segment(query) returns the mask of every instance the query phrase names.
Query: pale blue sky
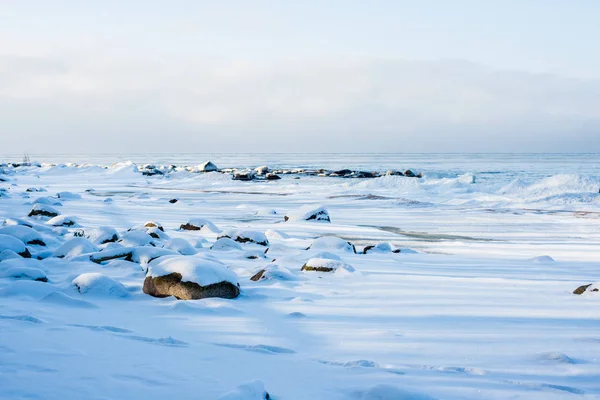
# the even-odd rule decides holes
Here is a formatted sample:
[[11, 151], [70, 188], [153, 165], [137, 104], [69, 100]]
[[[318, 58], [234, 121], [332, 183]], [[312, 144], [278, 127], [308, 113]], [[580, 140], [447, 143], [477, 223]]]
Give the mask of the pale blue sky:
[[[471, 151], [589, 151], [600, 147], [600, 0], [500, 1], [490, 0], [418, 1], [27, 1], [0, 0], [0, 133], [12, 151], [56, 150], [58, 137], [70, 151], [84, 151], [95, 138], [102, 137], [89, 151], [109, 151], [118, 145], [121, 151], [186, 151], [191, 146], [203, 146], [206, 151], [244, 150], [313, 151], [310, 140], [318, 138], [332, 151], [460, 151], [460, 143]], [[161, 147], [161, 136], [170, 134], [169, 144]], [[362, 139], [366, 134], [375, 139], [366, 144]]]

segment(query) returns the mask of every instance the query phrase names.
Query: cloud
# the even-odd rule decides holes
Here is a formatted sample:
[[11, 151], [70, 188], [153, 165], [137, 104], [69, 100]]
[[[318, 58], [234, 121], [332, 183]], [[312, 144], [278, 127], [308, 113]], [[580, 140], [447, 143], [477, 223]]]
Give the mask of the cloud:
[[241, 61], [208, 60], [191, 62], [136, 60], [31, 58], [0, 56], [0, 125], [7, 152], [87, 152], [208, 151], [213, 152], [254, 151], [590, 151], [600, 144], [600, 83], [513, 71], [497, 71], [464, 61], [419, 61], [366, 59], [344, 60], [308, 60], [275, 64]]

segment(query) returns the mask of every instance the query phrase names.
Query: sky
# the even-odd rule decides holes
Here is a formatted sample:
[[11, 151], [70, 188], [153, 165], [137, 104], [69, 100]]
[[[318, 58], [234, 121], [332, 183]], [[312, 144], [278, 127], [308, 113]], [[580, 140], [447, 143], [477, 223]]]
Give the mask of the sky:
[[348, 0], [160, 1], [0, 0], [0, 134], [3, 153], [20, 153], [273, 152], [600, 152], [600, 0], [490, 0], [352, 1]]

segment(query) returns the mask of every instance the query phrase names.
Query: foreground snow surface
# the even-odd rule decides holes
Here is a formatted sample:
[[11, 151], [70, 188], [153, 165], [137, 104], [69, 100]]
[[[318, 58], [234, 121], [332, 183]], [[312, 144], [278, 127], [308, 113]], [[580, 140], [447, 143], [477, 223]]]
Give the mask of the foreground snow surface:
[[[19, 169], [1, 183], [0, 218], [31, 222], [38, 233], [13, 228], [5, 230], [25, 239], [40, 237], [48, 246], [27, 245], [33, 256], [47, 257], [43, 260], [8, 257], [0, 262], [0, 399], [265, 399], [267, 391], [271, 399], [600, 399], [600, 294], [572, 295], [577, 286], [600, 281], [600, 201], [596, 178], [576, 176], [551, 177], [529, 184], [477, 186], [474, 179], [384, 177], [370, 180], [306, 177], [269, 182], [238, 182], [221, 173], [175, 173], [169, 177], [144, 177], [125, 163], [109, 169], [67, 166]], [[131, 247], [145, 244], [130, 227], [143, 227], [147, 221], [158, 221], [164, 228], [153, 241], [160, 247], [225, 264], [240, 282], [241, 294], [236, 300], [210, 299], [191, 301], [149, 297], [141, 289], [152, 256], [136, 256], [134, 261], [114, 260], [99, 265], [88, 261], [85, 254], [97, 248], [72, 240], [75, 232], [82, 230], [94, 240], [113, 237], [112, 227]], [[220, 229], [268, 232], [269, 250], [250, 242], [210, 249], [218, 235], [213, 228], [185, 232], [178, 227], [195, 218], [206, 219]], [[48, 197], [53, 205], [59, 201], [56, 194], [61, 192], [59, 212], [76, 218], [78, 227], [53, 227], [44, 219], [26, 218], [36, 199]], [[327, 207], [332, 223], [282, 221], [285, 214], [310, 205]], [[312, 258], [337, 260], [356, 269], [352, 274], [300, 272], [302, 265]], [[357, 254], [333, 240], [319, 240], [315, 248], [306, 250], [322, 236], [336, 236], [355, 245]], [[361, 254], [364, 247], [384, 242], [402, 252], [378, 251]], [[250, 277], [274, 261], [273, 265], [267, 279], [251, 281]], [[5, 240], [3, 250], [23, 250], [18, 242]], [[33, 280], [45, 276], [49, 282]]]

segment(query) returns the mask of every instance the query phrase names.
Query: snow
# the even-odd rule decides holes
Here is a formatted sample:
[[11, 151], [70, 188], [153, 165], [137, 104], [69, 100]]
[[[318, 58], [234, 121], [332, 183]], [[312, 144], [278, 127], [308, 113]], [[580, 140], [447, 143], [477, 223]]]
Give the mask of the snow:
[[182, 282], [194, 282], [201, 286], [206, 286], [221, 282], [229, 282], [235, 285], [238, 285], [238, 279], [235, 273], [227, 268], [225, 265], [215, 260], [205, 258], [193, 257], [180, 257], [167, 258], [154, 265], [149, 265], [147, 272], [147, 276], [154, 277], [165, 276], [175, 272], [182, 275]]
[[228, 230], [223, 232], [222, 236], [228, 237], [237, 242], [244, 243], [253, 243], [268, 246], [269, 242], [265, 234], [262, 232], [246, 230]]
[[[62, 166], [10, 168], [10, 182], [0, 182], [0, 188], [12, 195], [0, 197], [1, 235], [18, 241], [0, 248], [0, 399], [202, 399], [267, 397], [280, 400], [440, 399], [447, 400], [514, 399], [540, 400], [599, 399], [600, 350], [598, 346], [600, 286], [600, 169], [596, 155], [346, 155], [194, 154], [161, 156], [129, 155], [137, 165], [152, 164], [166, 175], [146, 178], [133, 162], [114, 165], [95, 156], [53, 156]], [[241, 287], [237, 299], [210, 298], [190, 301], [151, 297], [141, 290], [148, 270], [150, 275], [177, 270], [189, 278], [210, 283], [225, 277]], [[81, 199], [65, 201], [59, 211], [76, 219], [87, 238], [74, 238], [75, 229], [51, 226], [27, 216], [38, 193], [24, 191], [32, 187], [54, 193], [81, 193]], [[319, 169], [365, 171], [407, 170], [424, 171], [421, 179], [394, 176], [364, 179], [285, 174], [297, 168], [312, 172]], [[331, 212], [331, 224], [283, 220], [286, 211], [323, 206]], [[251, 169], [263, 164], [278, 172], [282, 180], [231, 181], [231, 171]], [[217, 238], [221, 230], [260, 232], [270, 241], [269, 248]], [[191, 166], [210, 158], [224, 170], [199, 174]], [[336, 273], [301, 272], [304, 263], [335, 267]], [[160, 221], [166, 232], [150, 229], [159, 239], [150, 238], [142, 224], [148, 220]], [[187, 220], [210, 221], [198, 232], [178, 229]], [[40, 235], [48, 246], [27, 245], [24, 241]], [[119, 243], [101, 243], [116, 234], [125, 238]], [[28, 247], [30, 260], [13, 252]], [[574, 289], [590, 285], [580, 296], [573, 293]], [[250, 279], [264, 269], [263, 279]], [[60, 248], [65, 258], [52, 257]]]

